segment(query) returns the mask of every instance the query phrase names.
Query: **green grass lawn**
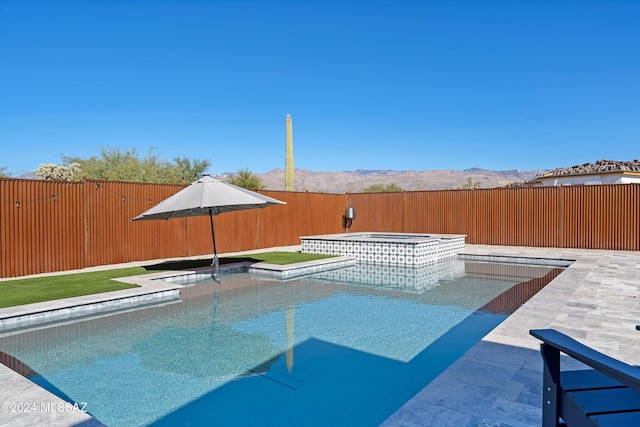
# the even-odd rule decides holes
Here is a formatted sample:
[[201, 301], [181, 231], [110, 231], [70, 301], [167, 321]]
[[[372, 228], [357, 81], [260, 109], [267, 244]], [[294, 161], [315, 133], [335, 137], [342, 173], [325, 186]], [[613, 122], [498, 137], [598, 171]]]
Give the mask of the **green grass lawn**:
[[[328, 255], [310, 254], [295, 252], [277, 252], [265, 252], [246, 255], [228, 256], [219, 258], [220, 265], [241, 262], [265, 262], [279, 265], [283, 265], [334, 257], [334, 255]], [[201, 267], [211, 266], [212, 262], [212, 258], [207, 258], [203, 259], [167, 261], [159, 264], [148, 266], [146, 267], [157, 270], [174, 270], [191, 269]]]
[[133, 288], [139, 286], [111, 280], [116, 278], [150, 273], [153, 272], [142, 267], [128, 268], [91, 272], [41, 277], [13, 280], [0, 282], [0, 308], [73, 297]]
[[265, 253], [260, 253], [248, 255], [227, 257], [223, 258], [225, 260], [229, 260], [232, 262], [237, 262], [238, 260], [247, 261], [264, 262], [272, 264], [281, 265], [303, 262], [334, 257], [334, 255], [327, 255], [311, 254], [295, 252], [263, 252]]
[[[171, 270], [190, 269], [211, 265], [212, 259], [173, 261], [145, 267], [139, 267], [60, 275], [12, 280], [0, 282], [0, 308], [53, 300], [120, 290], [137, 287], [137, 285], [128, 284], [112, 280], [116, 278], [146, 274], [163, 270]], [[330, 255], [305, 254], [294, 252], [265, 252], [250, 255], [223, 257], [219, 259], [221, 265], [242, 261], [257, 262], [265, 262], [282, 265], [333, 257]]]

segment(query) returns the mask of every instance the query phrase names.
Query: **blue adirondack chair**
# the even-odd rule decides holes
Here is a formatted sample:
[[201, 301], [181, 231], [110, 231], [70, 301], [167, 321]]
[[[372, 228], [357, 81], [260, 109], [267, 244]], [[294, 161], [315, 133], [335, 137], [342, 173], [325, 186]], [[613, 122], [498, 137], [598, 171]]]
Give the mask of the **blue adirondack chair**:
[[[544, 362], [543, 383], [543, 427], [556, 427], [565, 425], [570, 427], [579, 426], [625, 427], [640, 426], [640, 369], [605, 355], [580, 343], [566, 335], [551, 329], [531, 330], [530, 334], [542, 341], [541, 351]], [[593, 369], [571, 371], [561, 370], [561, 353], [579, 361]]]

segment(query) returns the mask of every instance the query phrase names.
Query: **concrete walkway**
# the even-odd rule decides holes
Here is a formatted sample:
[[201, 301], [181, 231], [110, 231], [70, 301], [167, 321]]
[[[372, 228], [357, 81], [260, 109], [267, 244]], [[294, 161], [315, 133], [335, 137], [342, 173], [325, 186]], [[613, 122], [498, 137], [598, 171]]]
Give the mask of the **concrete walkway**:
[[[632, 364], [640, 364], [640, 332], [635, 330], [635, 325], [640, 323], [640, 252], [603, 251], [467, 245], [464, 252], [471, 254], [561, 259], [573, 259], [574, 263], [401, 408], [383, 423], [383, 427], [444, 426], [493, 426], [508, 427], [541, 425], [542, 362], [538, 351], [539, 342], [528, 334], [529, 329], [555, 328], [611, 356]], [[39, 425], [62, 426], [100, 426], [98, 422], [79, 410], [67, 410], [62, 400], [38, 387], [0, 363], [0, 405], [0, 426], [28, 426]], [[26, 410], [18, 411], [18, 403], [36, 403], [35, 411]]]

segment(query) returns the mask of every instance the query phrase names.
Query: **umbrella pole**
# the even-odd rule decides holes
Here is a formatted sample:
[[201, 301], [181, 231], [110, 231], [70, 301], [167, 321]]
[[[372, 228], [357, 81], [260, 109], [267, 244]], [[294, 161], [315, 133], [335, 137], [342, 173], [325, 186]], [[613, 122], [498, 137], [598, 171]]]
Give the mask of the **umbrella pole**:
[[218, 280], [219, 266], [219, 261], [217, 255], [216, 244], [215, 239], [213, 219], [213, 213], [211, 207], [209, 210], [210, 222], [212, 237], [214, 254], [214, 258], [212, 264], [214, 267], [213, 279], [218, 283], [220, 283], [219, 278]]
[[219, 284], [220, 284], [219, 280], [216, 280], [216, 291], [214, 295], [213, 317], [213, 322], [212, 327], [215, 327], [217, 315], [217, 309], [219, 294]]

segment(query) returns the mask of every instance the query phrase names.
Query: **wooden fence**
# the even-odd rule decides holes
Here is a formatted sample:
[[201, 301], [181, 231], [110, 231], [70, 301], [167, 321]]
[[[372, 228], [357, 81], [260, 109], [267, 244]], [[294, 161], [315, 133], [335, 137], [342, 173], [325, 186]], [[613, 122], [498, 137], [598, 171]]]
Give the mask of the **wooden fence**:
[[[468, 244], [484, 244], [599, 249], [640, 250], [640, 184], [593, 186], [426, 191], [387, 193], [330, 194], [301, 192], [263, 191], [266, 195], [285, 201], [287, 205], [223, 214], [215, 217], [216, 242], [219, 253], [300, 244], [299, 236], [344, 232], [342, 218], [346, 206], [356, 207], [357, 217], [349, 231], [368, 231], [466, 234]], [[175, 185], [99, 181], [67, 182], [9, 179], [0, 179], [0, 277], [14, 277], [47, 272], [71, 270], [92, 266], [208, 254], [212, 253], [211, 233], [208, 218], [193, 218], [164, 221], [129, 221], [134, 217], [184, 187]]]

